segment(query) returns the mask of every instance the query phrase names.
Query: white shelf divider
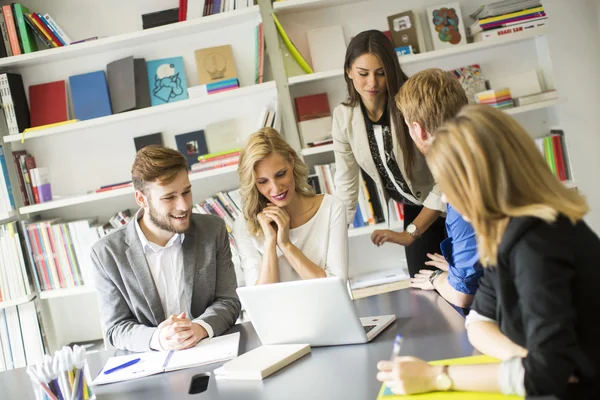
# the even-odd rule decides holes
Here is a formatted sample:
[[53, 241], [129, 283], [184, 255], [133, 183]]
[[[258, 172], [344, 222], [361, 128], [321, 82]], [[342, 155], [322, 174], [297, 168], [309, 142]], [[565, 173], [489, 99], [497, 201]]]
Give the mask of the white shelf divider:
[[24, 304], [34, 299], [36, 295], [35, 293], [31, 293], [31, 294], [16, 299], [5, 301], [0, 302], [0, 309], [8, 308], [14, 306], [21, 305], [19, 304]]
[[317, 10], [317, 9], [338, 6], [365, 1], [367, 0], [287, 0], [273, 3], [273, 8], [276, 13], [280, 14], [301, 12]]
[[381, 223], [375, 225], [371, 225], [358, 228], [353, 228], [348, 230], [348, 238], [370, 235], [376, 230], [384, 229], [397, 230], [403, 230], [403, 221], [394, 221], [390, 223], [389, 228], [387, 222]]
[[247, 8], [213, 15], [135, 32], [119, 35], [57, 48], [43, 50], [16, 56], [7, 57], [0, 60], [0, 68], [21, 68], [61, 61], [124, 48], [137, 46], [155, 42], [173, 39], [203, 31], [208, 31], [228, 25], [234, 25], [252, 20], [259, 17], [259, 9], [257, 5]]
[[[276, 89], [275, 81], [253, 85], [224, 92], [162, 105], [148, 107], [141, 109], [78, 122], [46, 129], [35, 131], [25, 133], [25, 140], [27, 140], [78, 131], [88, 129], [94, 127], [107, 125], [125, 121], [129, 121], [142, 118], [159, 113], [168, 113], [173, 111], [190, 107], [197, 107], [207, 104], [235, 99], [241, 97]], [[21, 141], [22, 134], [4, 136], [4, 143]]]
[[40, 299], [50, 299], [70, 296], [86, 294], [95, 293], [95, 288], [88, 286], [76, 286], [78, 287], [58, 289], [43, 291], [39, 292]]
[[302, 155], [304, 156], [308, 156], [326, 153], [331, 152], [334, 150], [333, 144], [328, 144], [330, 145], [316, 146], [318, 147], [306, 148], [302, 149]]
[[[49, 202], [22, 207], [18, 210], [20, 214], [38, 213], [44, 211], [70, 206], [92, 202], [121, 196], [134, 193], [133, 186], [111, 190], [99, 193], [91, 193], [83, 195], [54, 200]], [[230, 166], [199, 172], [194, 172], [189, 174], [190, 182], [198, 181], [212, 177], [235, 173], [237, 173], [237, 165]]]
[[[430, 51], [419, 54], [400, 56], [399, 61], [401, 66], [427, 61], [440, 58], [458, 55], [511, 44], [533, 39], [545, 35], [550, 31], [546, 28], [541, 28], [534, 31], [529, 31], [495, 39], [491, 39], [483, 41], [440, 50]], [[332, 71], [319, 72], [311, 74], [296, 76], [288, 79], [289, 85], [293, 85], [327, 79], [341, 77], [344, 73], [343, 69], [330, 70]]]

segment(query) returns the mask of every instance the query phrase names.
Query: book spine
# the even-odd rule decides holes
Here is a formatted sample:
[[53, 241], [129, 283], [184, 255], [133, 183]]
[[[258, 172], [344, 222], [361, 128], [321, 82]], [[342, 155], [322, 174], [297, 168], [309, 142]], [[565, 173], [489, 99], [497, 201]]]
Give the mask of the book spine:
[[41, 237], [40, 228], [40, 223], [35, 223], [28, 226], [28, 230], [32, 233], [30, 235], [32, 242], [35, 246], [35, 258], [39, 264], [43, 274], [45, 286], [45, 290], [49, 290], [59, 287], [55, 284], [54, 277], [47, 261], [47, 258], [44, 251], [43, 244]]
[[47, 35], [41, 30], [39, 28], [34, 21], [29, 13], [25, 13], [24, 16], [26, 22], [30, 27], [31, 29], [41, 42], [48, 48], [53, 48], [55, 47], [51, 40], [49, 36], [45, 36]]
[[14, 162], [20, 189], [24, 205], [26, 206], [30, 205], [27, 195], [25, 187], [25, 183], [21, 169], [19, 159], [19, 154], [13, 152], [13, 162]]
[[11, 6], [7, 5], [2, 7], [8, 32], [10, 43], [10, 45], [13, 55], [18, 55], [22, 54], [17, 34], [15, 23]]
[[11, 185], [9, 178], [8, 169], [4, 153], [1, 145], [0, 148], [0, 168], [2, 169], [2, 173], [5, 181], [5, 186], [8, 194], [8, 198], [10, 205], [11, 209], [15, 210], [15, 203]]
[[559, 180], [566, 181], [567, 179], [565, 168], [564, 158], [562, 152], [562, 139], [560, 135], [552, 135], [552, 140], [555, 157], [556, 168]]
[[557, 176], [555, 165], [554, 156], [554, 152], [551, 137], [545, 137], [544, 139], [545, 151], [545, 155], [547, 163], [551, 171], [554, 176]]
[[25, 7], [18, 3], [14, 3], [14, 18], [19, 32], [24, 53], [31, 53], [37, 51], [37, 46], [31, 30], [28, 25], [25, 21], [24, 14], [30, 11]]
[[52, 42], [55, 47], [62, 47], [63, 45], [57, 37], [52, 32], [48, 26], [44, 23], [43, 19], [39, 13], [31, 13], [30, 15], [35, 22], [39, 29], [43, 31], [45, 34]]
[[61, 42], [65, 46], [70, 44], [73, 42], [70, 38], [52, 18], [48, 13], [47, 13], [43, 15], [43, 19], [47, 24], [52, 31], [57, 37]]
[[63, 275], [59, 265], [57, 252], [56, 247], [53, 240], [52, 234], [51, 223], [47, 221], [40, 224], [41, 225], [40, 230], [41, 228], [42, 237], [44, 241], [45, 251], [52, 269], [53, 273], [55, 273], [58, 279], [59, 285], [60, 286], [56, 288], [66, 288], [67, 286], [66, 279]]
[[29, 155], [25, 157], [25, 163], [28, 173], [30, 177], [30, 181], [35, 204], [40, 204], [40, 199], [38, 190], [39, 182], [35, 160], [33, 157]]
[[25, 161], [26, 155], [22, 155], [19, 157], [20, 167], [22, 172], [26, 190], [27, 195], [29, 200], [29, 204], [31, 205], [35, 204], [32, 188], [31, 179], [25, 163]]
[[21, 221], [21, 231], [23, 235], [25, 243], [25, 247], [29, 268], [32, 272], [34, 282], [36, 291], [39, 292], [42, 290], [41, 285], [39, 269], [37, 264], [34, 258], [33, 250], [29, 234], [27, 230], [27, 226], [25, 222]]
[[517, 11], [512, 13], [505, 14], [498, 16], [494, 16], [481, 19], [478, 21], [480, 25], [512, 18], [535, 13], [544, 12], [544, 6], [539, 6], [541, 7], [532, 8], [524, 10]]
[[4, 13], [2, 8], [0, 8], [0, 29], [2, 34], [2, 38], [7, 56], [8, 57], [12, 56], [13, 55], [7, 28]]
[[7, 125], [9, 129], [9, 134], [18, 134], [19, 130], [13, 101], [12, 99], [10, 87], [7, 74], [0, 74], [0, 92], [4, 109]]

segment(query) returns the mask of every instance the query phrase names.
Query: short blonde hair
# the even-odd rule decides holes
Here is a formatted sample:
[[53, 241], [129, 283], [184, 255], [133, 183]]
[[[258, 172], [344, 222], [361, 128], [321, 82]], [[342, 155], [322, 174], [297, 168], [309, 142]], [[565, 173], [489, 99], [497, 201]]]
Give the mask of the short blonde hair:
[[400, 89], [395, 97], [397, 107], [409, 123], [416, 122], [431, 134], [446, 120], [455, 116], [463, 106], [468, 105], [468, 99], [464, 90], [458, 80], [447, 72], [435, 68], [431, 68], [419, 72], [410, 77]]
[[171, 182], [181, 170], [188, 170], [187, 162], [184, 156], [177, 151], [160, 145], [148, 145], [138, 151], [131, 170], [134, 189], [139, 190], [146, 194], [147, 184], [153, 182], [158, 181], [163, 184], [167, 184]]
[[258, 162], [275, 153], [279, 154], [287, 160], [294, 159], [294, 165], [293, 174], [295, 182], [295, 191], [303, 195], [310, 196], [316, 195], [314, 189], [308, 182], [308, 168], [296, 152], [281, 136], [274, 128], [263, 128], [249, 137], [240, 155], [238, 170], [243, 207], [243, 211], [250, 233], [259, 236], [262, 232], [257, 216], [266, 205], [267, 199], [257, 190], [255, 167]]
[[528, 216], [537, 217], [551, 224], [560, 213], [574, 223], [582, 219], [589, 210], [586, 200], [577, 192], [567, 188], [552, 174], [532, 138], [512, 117], [487, 105], [470, 105], [463, 108], [457, 117], [445, 123], [436, 133], [436, 138], [426, 158], [435, 179], [453, 207], [471, 222], [477, 235], [479, 255], [484, 266], [496, 265], [499, 246], [510, 218]]

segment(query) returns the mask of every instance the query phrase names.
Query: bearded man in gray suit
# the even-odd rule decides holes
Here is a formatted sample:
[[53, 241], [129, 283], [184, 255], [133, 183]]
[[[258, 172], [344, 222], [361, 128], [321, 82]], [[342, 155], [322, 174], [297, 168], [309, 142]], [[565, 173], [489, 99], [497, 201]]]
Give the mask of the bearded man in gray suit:
[[160, 146], [150, 145], [137, 152], [132, 168], [132, 177], [136, 201], [140, 209], [128, 224], [103, 238], [93, 246], [91, 256], [95, 266], [94, 275], [104, 330], [109, 343], [119, 349], [134, 351], [163, 350], [178, 350], [193, 347], [204, 338], [222, 334], [235, 323], [241, 308], [236, 292], [236, 280], [226, 228], [223, 220], [216, 216], [192, 214], [192, 195], [185, 157], [177, 151]]

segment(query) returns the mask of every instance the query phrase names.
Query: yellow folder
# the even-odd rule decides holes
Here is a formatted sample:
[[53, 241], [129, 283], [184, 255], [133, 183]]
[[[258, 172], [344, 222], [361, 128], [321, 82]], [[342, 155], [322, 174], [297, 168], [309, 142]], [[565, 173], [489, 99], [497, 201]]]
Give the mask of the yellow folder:
[[[522, 396], [511, 396], [495, 393], [465, 392], [452, 391], [448, 392], [435, 392], [413, 395], [409, 395], [405, 396], [392, 394], [387, 388], [384, 382], [378, 395], [377, 400], [404, 400], [408, 399], [429, 400], [443, 400], [447, 399], [466, 400], [523, 400]], [[467, 357], [434, 361], [429, 364], [436, 365], [459, 365], [482, 364], [499, 363], [499, 360], [488, 356], [473, 356]]]
[[278, 31], [283, 41], [288, 49], [290, 53], [303, 70], [308, 74], [314, 73], [312, 69], [308, 64], [292, 42], [274, 13], [273, 12], [272, 16]]

